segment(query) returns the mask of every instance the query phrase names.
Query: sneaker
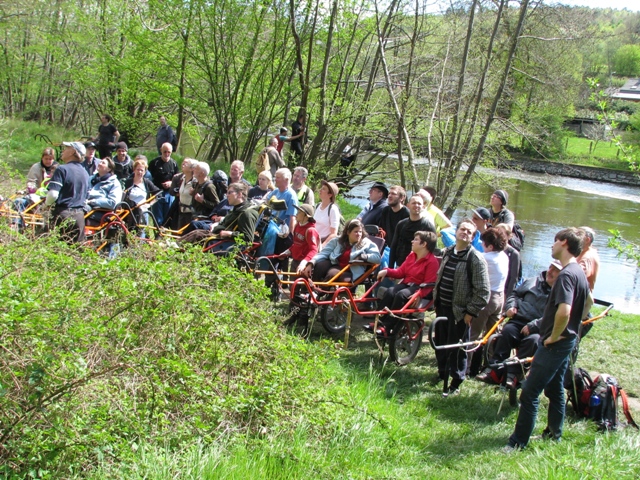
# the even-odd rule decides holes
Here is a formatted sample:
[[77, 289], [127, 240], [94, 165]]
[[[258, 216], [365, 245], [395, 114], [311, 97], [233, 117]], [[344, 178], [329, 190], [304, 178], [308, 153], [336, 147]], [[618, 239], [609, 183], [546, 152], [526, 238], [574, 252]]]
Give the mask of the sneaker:
[[516, 453], [519, 449], [518, 447], [508, 444], [501, 449], [501, 452], [505, 454], [511, 454]]
[[491, 368], [487, 368], [481, 372], [477, 375], [475, 376], [475, 380], [480, 381], [486, 383], [492, 383], [492, 380], [491, 375], [492, 369]]
[[516, 375], [512, 373], [508, 373], [505, 385], [507, 389], [514, 389], [517, 384], [517, 377]]
[[363, 328], [365, 331], [373, 333], [374, 331], [374, 323], [370, 323], [368, 324], [363, 326]]
[[380, 326], [375, 330], [376, 335], [381, 336], [379, 337], [387, 338], [388, 334], [387, 335], [387, 330], [385, 326]]
[[452, 390], [450, 389], [447, 390], [442, 392], [442, 397], [445, 398], [446, 398], [459, 395], [460, 393], [460, 389], [458, 388]]

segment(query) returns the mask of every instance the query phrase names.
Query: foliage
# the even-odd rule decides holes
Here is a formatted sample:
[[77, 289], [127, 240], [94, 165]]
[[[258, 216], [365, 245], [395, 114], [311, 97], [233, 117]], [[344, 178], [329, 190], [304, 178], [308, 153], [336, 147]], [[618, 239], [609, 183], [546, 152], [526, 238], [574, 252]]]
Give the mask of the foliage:
[[236, 271], [233, 263], [196, 251], [180, 252], [152, 246], [129, 251], [109, 262], [91, 252], [74, 249], [51, 238], [30, 239], [1, 230], [0, 235], [0, 343], [3, 352], [0, 359], [0, 476], [22, 476], [34, 471], [49, 477], [74, 476], [101, 462], [128, 462], [140, 443], [172, 449], [191, 444], [196, 437], [207, 446], [223, 435], [265, 433], [277, 428], [290, 429], [302, 415], [309, 415], [309, 429], [321, 431], [330, 416], [315, 398], [330, 381], [323, 366], [322, 344], [308, 344], [287, 336], [277, 328], [263, 288], [251, 278]]
[[[311, 474], [317, 478], [450, 478], [454, 479], [485, 478], [510, 479], [531, 478], [578, 479], [587, 476], [595, 478], [636, 478], [640, 473], [637, 460], [638, 432], [630, 428], [607, 434], [599, 434], [591, 422], [568, 416], [562, 443], [533, 440], [530, 448], [513, 456], [500, 453], [515, 423], [518, 410], [509, 406], [502, 391], [479, 382], [465, 381], [459, 396], [442, 400], [440, 393], [442, 385], [430, 381], [437, 374], [432, 350], [425, 344], [414, 363], [400, 368], [385, 362], [369, 335], [351, 330], [356, 336], [338, 359], [328, 362], [334, 384], [343, 385], [330, 400], [336, 421], [323, 437], [315, 436], [304, 420], [290, 432], [276, 431], [263, 436], [238, 438], [222, 438], [214, 446], [196, 442], [177, 449], [141, 444], [132, 463], [115, 465], [105, 462], [90, 478], [164, 479], [168, 478], [271, 479], [308, 478]], [[622, 315], [614, 310], [612, 316], [598, 322], [581, 344], [578, 364], [585, 369], [614, 375], [636, 403], [639, 394], [640, 372], [632, 367], [638, 360], [636, 333], [637, 315]], [[536, 434], [542, 431], [546, 417], [547, 400], [542, 396]], [[637, 420], [637, 404], [632, 405]], [[315, 332], [311, 341], [318, 341]]]
[[640, 246], [623, 238], [618, 230], [610, 230], [609, 232], [614, 236], [610, 238], [609, 237], [608, 246], [617, 250], [619, 255], [635, 262], [640, 266]]
[[640, 45], [624, 45], [619, 48], [615, 55], [613, 60], [616, 73], [623, 76], [640, 76]]

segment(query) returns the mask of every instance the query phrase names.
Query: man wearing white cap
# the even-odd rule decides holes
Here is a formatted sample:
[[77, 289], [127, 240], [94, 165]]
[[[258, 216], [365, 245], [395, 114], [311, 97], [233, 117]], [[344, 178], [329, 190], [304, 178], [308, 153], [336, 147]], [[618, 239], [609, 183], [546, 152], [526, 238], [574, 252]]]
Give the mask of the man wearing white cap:
[[85, 225], [83, 208], [86, 202], [88, 195], [89, 176], [81, 163], [86, 154], [85, 146], [80, 142], [63, 142], [64, 148], [61, 157], [64, 164], [57, 168], [48, 186], [48, 192], [45, 202], [46, 206], [54, 206], [52, 216], [53, 226], [58, 226], [64, 222], [62, 233], [68, 240], [80, 243], [85, 240], [84, 229]]

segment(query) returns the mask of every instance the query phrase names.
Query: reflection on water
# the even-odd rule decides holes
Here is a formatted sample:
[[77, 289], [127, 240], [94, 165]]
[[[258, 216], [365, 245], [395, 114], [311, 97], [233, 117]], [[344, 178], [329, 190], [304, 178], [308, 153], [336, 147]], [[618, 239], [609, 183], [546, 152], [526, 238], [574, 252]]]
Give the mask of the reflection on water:
[[[638, 228], [640, 212], [640, 188], [621, 186], [589, 181], [518, 172], [490, 172], [498, 177], [503, 177], [504, 183], [499, 178], [496, 183], [509, 193], [508, 207], [514, 212], [517, 220], [526, 232], [526, 239], [522, 254], [524, 276], [530, 276], [547, 267], [551, 257], [551, 246], [556, 232], [565, 227], [587, 225], [596, 231], [595, 246], [600, 254], [601, 266], [595, 289], [595, 297], [614, 303], [616, 310], [637, 313], [640, 309], [640, 269], [633, 263], [617, 257], [617, 252], [607, 246], [610, 228], [619, 230], [624, 238], [640, 245], [640, 232]], [[476, 185], [469, 188], [465, 196], [468, 202], [456, 211], [452, 219], [454, 223], [470, 213], [474, 205], [488, 205], [490, 196], [494, 188], [488, 185]], [[352, 202], [361, 205], [366, 203], [368, 186], [360, 186], [350, 192], [356, 196]]]

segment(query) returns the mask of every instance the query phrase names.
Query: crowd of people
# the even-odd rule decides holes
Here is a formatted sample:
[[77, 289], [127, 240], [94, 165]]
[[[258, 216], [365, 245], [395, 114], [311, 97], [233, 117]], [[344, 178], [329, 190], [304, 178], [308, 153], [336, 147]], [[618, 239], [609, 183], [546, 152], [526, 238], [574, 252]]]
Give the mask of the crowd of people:
[[[144, 223], [151, 211], [157, 222], [182, 234], [181, 242], [197, 242], [215, 236], [220, 240], [214, 250], [221, 252], [252, 243], [260, 220], [257, 204], [281, 204], [272, 211], [273, 218], [262, 231], [258, 256], [271, 255], [276, 268], [295, 272], [314, 281], [324, 281], [343, 271], [340, 282], [354, 281], [366, 272], [363, 263], [380, 264], [378, 277], [388, 288], [379, 301], [379, 309], [397, 309], [418, 291], [418, 299], [433, 299], [437, 316], [449, 319], [438, 325], [437, 337], [449, 344], [478, 339], [503, 315], [509, 318], [494, 349], [492, 364], [483, 368], [481, 355], [471, 355], [460, 349], [437, 350], [438, 380], [444, 381], [442, 395], [446, 398], [458, 394], [464, 381], [471, 376], [486, 382], [496, 382], [505, 375], [508, 386], [518, 380], [518, 370], [501, 364], [515, 347], [519, 356], [534, 356], [521, 396], [521, 405], [515, 430], [507, 447], [520, 449], [528, 444], [535, 422], [540, 394], [543, 390], [550, 400], [546, 438], [559, 439], [562, 434], [564, 403], [562, 380], [572, 351], [580, 336], [580, 323], [587, 311], [599, 268], [598, 252], [592, 246], [595, 234], [591, 227], [567, 228], [557, 233], [552, 248], [552, 260], [548, 268], [533, 278], [523, 279], [519, 251], [523, 243], [514, 238], [515, 215], [507, 209], [508, 193], [498, 189], [491, 195], [488, 206], [474, 209], [471, 216], [455, 226], [434, 203], [438, 192], [427, 186], [409, 196], [403, 187], [375, 181], [369, 191], [369, 201], [353, 221], [344, 222], [337, 202], [338, 184], [322, 179], [316, 192], [306, 183], [310, 173], [303, 165], [290, 170], [282, 163], [281, 150], [285, 141], [295, 145], [304, 130], [300, 125], [289, 138], [282, 130], [261, 154], [267, 159], [260, 164], [256, 186], [244, 179], [245, 164], [238, 160], [231, 163], [228, 174], [219, 170], [211, 174], [209, 164], [185, 157], [180, 166], [173, 158], [175, 136], [164, 120], [159, 131], [158, 156], [150, 162], [141, 154], [131, 160], [126, 143], [118, 140], [119, 133], [105, 114], [96, 141], [63, 143], [60, 166], [55, 160], [55, 152], [47, 147], [27, 175], [28, 196], [16, 201], [16, 208], [25, 209], [38, 192], [52, 209], [53, 225], [63, 224], [64, 233], [77, 242], [84, 242], [86, 213], [95, 209], [113, 210], [122, 200], [137, 208], [137, 220]], [[384, 316], [378, 324], [364, 327], [382, 336], [392, 335], [395, 327], [392, 316]], [[384, 240], [376, 242], [368, 237], [365, 226], [376, 225]], [[100, 215], [88, 216], [86, 222], [99, 222]], [[439, 236], [445, 248], [441, 251], [436, 247]], [[144, 203], [154, 196], [153, 204]]]

